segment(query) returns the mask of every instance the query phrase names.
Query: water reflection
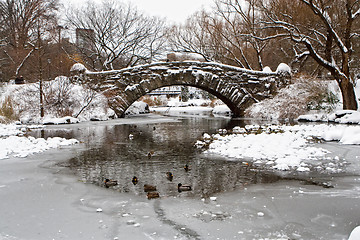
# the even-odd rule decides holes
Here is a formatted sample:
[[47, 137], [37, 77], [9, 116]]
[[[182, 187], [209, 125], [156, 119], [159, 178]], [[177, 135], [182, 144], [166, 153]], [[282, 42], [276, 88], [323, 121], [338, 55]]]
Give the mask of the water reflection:
[[[143, 184], [149, 184], [156, 185], [161, 197], [172, 196], [189, 196], [206, 197], [218, 192], [223, 192], [245, 187], [249, 184], [276, 181], [278, 177], [258, 171], [250, 165], [239, 161], [229, 161], [221, 157], [207, 156], [194, 147], [194, 143], [204, 132], [213, 133], [220, 128], [231, 129], [234, 125], [241, 126], [249, 123], [238, 120], [234, 121], [229, 119], [199, 118], [184, 118], [179, 121], [163, 123], [149, 124], [107, 125], [89, 126], [85, 128], [77, 128], [62, 130], [67, 137], [74, 137], [81, 140], [86, 146], [86, 150], [65, 163], [83, 182], [103, 186], [106, 178], [116, 180], [119, 184], [111, 188], [121, 192], [130, 192], [137, 195], [146, 195], [143, 190]], [[179, 193], [177, 189], [178, 183], [192, 185], [192, 191]], [[167, 172], [171, 172], [174, 176], [171, 182], [167, 177]], [[133, 184], [132, 179], [135, 175], [138, 179], [138, 184]], [[183, 168], [186, 164], [192, 169], [187, 171]], [[50, 131], [44, 134], [48, 136], [55, 134]], [[148, 156], [151, 151], [151, 157]]]

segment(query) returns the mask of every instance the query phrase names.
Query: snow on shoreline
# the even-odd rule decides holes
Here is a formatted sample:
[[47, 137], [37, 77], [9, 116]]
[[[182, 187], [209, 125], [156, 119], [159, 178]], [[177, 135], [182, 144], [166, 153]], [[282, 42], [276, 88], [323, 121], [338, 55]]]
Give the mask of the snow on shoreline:
[[359, 124], [360, 126], [360, 112], [352, 110], [339, 110], [335, 112], [330, 114], [310, 114], [300, 115], [297, 119], [298, 121], [317, 122], [333, 122], [343, 124]]
[[360, 127], [356, 126], [332, 125], [320, 124], [322, 125], [273, 126], [269, 126], [261, 128], [260, 126], [247, 126], [245, 128], [234, 127], [233, 134], [225, 135], [215, 134], [211, 136], [205, 133], [201, 142], [200, 140], [195, 144], [200, 148], [208, 144], [208, 149], [204, 153], [213, 154], [217, 154], [234, 159], [250, 159], [255, 165], [259, 165], [276, 170], [295, 170], [299, 172], [307, 172], [312, 170], [332, 172], [341, 172], [343, 164], [338, 157], [333, 158], [327, 157], [328, 151], [314, 145], [312, 141], [321, 139], [327, 141], [338, 141], [342, 144], [360, 144]]
[[49, 138], [45, 139], [43, 138], [25, 137], [24, 135], [29, 128], [42, 128], [42, 126], [24, 126], [12, 124], [0, 124], [0, 159], [6, 159], [12, 157], [18, 157], [23, 158], [33, 154], [43, 152], [50, 149], [54, 148], [58, 148], [62, 146], [71, 145], [79, 143], [79, 141], [75, 139], [68, 139], [57, 137]]

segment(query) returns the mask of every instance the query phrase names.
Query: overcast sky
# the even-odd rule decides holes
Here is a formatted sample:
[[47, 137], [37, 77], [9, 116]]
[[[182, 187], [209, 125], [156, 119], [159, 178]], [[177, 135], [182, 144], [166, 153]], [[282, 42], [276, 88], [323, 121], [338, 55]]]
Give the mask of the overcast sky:
[[130, 0], [135, 5], [141, 10], [142, 10], [150, 15], [160, 16], [165, 17], [170, 21], [174, 21], [176, 23], [182, 23], [191, 15], [195, 12], [202, 9], [202, 8], [209, 9], [212, 4], [213, 0]]
[[[213, 4], [213, 0], [124, 0], [121, 2], [130, 2], [140, 10], [151, 16], [155, 16], [166, 17], [170, 22], [179, 23], [184, 23], [187, 18], [194, 13], [202, 9], [210, 9]], [[78, 5], [87, 1], [85, 0], [62, 0], [63, 3], [69, 3]], [[94, 0], [99, 2], [102, 0]]]

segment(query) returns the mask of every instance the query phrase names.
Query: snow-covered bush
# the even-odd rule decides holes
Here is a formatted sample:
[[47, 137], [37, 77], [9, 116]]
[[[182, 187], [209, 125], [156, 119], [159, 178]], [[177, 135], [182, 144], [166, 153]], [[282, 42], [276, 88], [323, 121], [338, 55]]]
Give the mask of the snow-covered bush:
[[328, 92], [328, 86], [329, 82], [318, 80], [303, 76], [293, 79], [294, 83], [280, 90], [278, 94], [274, 98], [265, 100], [255, 104], [248, 108], [245, 113], [247, 117], [270, 119], [288, 119], [286, 118], [294, 119], [310, 110], [319, 110], [332, 111], [337, 102], [335, 93]]
[[[43, 103], [45, 116], [49, 117], [58, 118], [69, 116], [77, 118], [83, 121], [87, 121], [92, 119], [101, 120], [107, 120], [111, 115], [115, 115], [113, 111], [109, 109], [106, 97], [93, 91], [85, 86], [71, 83], [67, 77], [57, 77], [56, 80], [43, 82]], [[39, 83], [32, 83], [34, 84], [16, 85], [9, 85], [2, 99], [0, 99], [2, 105], [7, 97], [11, 98], [14, 114], [23, 122], [41, 122], [40, 117], [40, 112]]]

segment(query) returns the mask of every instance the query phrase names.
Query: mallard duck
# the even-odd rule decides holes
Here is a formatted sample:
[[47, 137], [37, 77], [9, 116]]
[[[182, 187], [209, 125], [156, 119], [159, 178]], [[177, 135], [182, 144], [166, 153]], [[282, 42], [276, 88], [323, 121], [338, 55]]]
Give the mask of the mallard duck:
[[171, 172], [167, 172], [166, 175], [168, 180], [171, 181], [173, 180], [173, 174]]
[[159, 198], [160, 197], [158, 192], [149, 192], [148, 191], [147, 196], [148, 199]]
[[192, 189], [190, 185], [182, 185], [180, 182], [178, 185], [178, 190], [179, 192], [186, 191], [191, 191]]
[[135, 185], [138, 183], [138, 179], [135, 175], [132, 179], [132, 183]]
[[190, 171], [191, 170], [187, 164], [185, 164], [184, 169], [186, 171]]
[[105, 179], [104, 184], [106, 188], [112, 187], [113, 186], [118, 185], [117, 181], [115, 180]]
[[156, 191], [156, 186], [151, 185], [147, 184], [145, 184], [144, 187], [144, 191], [147, 192], [152, 192]]
[[149, 159], [151, 158], [154, 153], [155, 152], [151, 151], [147, 153], [149, 154], [147, 155]]

